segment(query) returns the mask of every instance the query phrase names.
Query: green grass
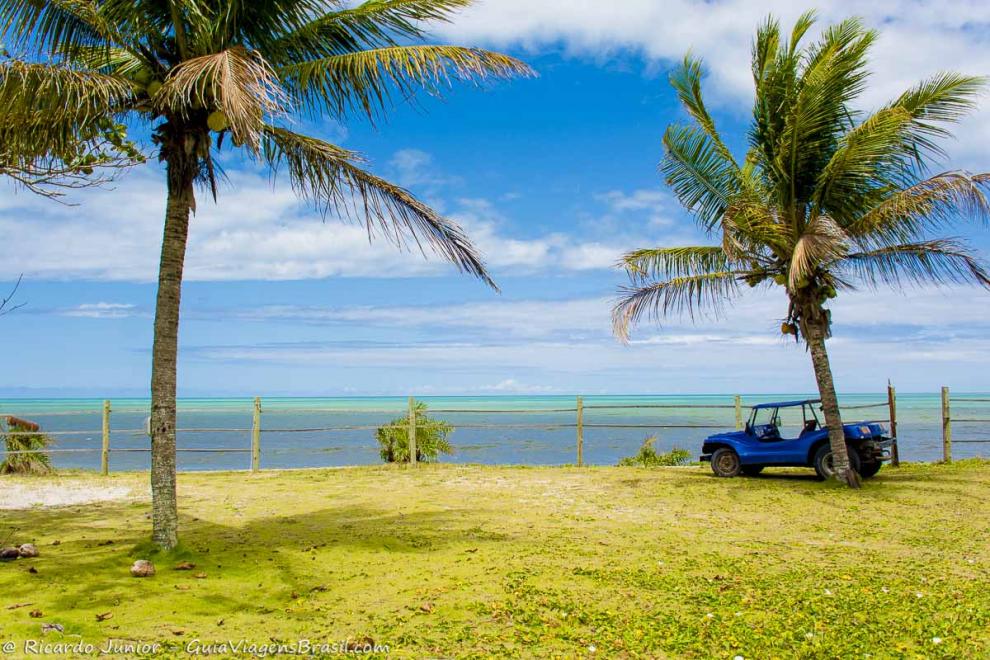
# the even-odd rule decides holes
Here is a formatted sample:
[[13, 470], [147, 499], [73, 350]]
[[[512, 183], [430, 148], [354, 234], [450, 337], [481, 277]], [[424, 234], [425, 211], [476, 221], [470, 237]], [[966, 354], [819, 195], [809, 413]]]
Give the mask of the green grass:
[[[773, 473], [760, 479], [715, 480], [705, 468], [527, 468], [422, 466], [310, 471], [180, 475], [183, 548], [171, 556], [149, 556], [150, 506], [146, 500], [0, 513], [0, 538], [37, 543], [43, 556], [0, 565], [0, 640], [39, 638], [40, 623], [62, 623], [66, 635], [48, 634], [46, 641], [156, 640], [178, 653], [191, 640], [370, 640], [389, 645], [392, 657], [576, 656], [623, 657], [989, 657], [990, 648], [990, 461], [964, 461], [950, 466], [918, 465], [884, 470], [859, 493], [816, 482], [804, 471]], [[71, 475], [64, 480], [128, 486], [146, 494], [146, 474]], [[131, 579], [127, 570], [135, 558], [152, 558], [159, 574], [151, 579]], [[194, 571], [174, 571], [177, 561], [195, 562]], [[30, 480], [44, 489], [49, 479]], [[4, 477], [2, 484], [29, 479]]]

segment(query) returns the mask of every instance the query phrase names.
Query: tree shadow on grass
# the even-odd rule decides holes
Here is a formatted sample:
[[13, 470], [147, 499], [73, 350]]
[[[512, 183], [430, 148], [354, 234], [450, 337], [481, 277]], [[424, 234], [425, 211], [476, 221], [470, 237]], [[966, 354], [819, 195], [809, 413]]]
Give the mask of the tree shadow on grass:
[[[243, 524], [223, 524], [183, 515], [180, 525], [181, 547], [172, 553], [150, 554], [150, 523], [145, 516], [149, 505], [118, 503], [81, 507], [5, 512], [0, 531], [13, 529], [19, 542], [36, 541], [42, 556], [30, 562], [39, 573], [28, 573], [26, 559], [0, 565], [0, 610], [12, 604], [45, 598], [54, 611], [64, 614], [77, 610], [109, 609], [135, 599], [163, 600], [185, 612], [207, 609], [212, 612], [263, 612], [271, 605], [238, 595], [238, 587], [264, 585], [272, 590], [276, 601], [286, 602], [292, 595], [333, 589], [332, 585], [318, 584], [315, 576], [326, 575], [327, 561], [358, 556], [368, 571], [380, 567], [384, 575], [400, 554], [404, 565], [426, 568], [428, 553], [452, 543], [476, 544], [503, 540], [504, 535], [489, 533], [477, 526], [477, 510], [465, 509], [395, 513], [367, 507], [346, 505], [290, 516], [247, 517]], [[145, 557], [155, 562], [158, 574], [152, 579], [133, 579], [128, 573], [132, 561]], [[197, 564], [193, 571], [178, 571], [173, 568], [181, 560]], [[201, 571], [207, 574], [201, 580], [194, 577]]]
[[[877, 475], [863, 480], [863, 491], [870, 499], [895, 503], [899, 501], [903, 502], [902, 496], [909, 495], [939, 496], [948, 500], [961, 499], [983, 502], [986, 497], [986, 492], [975, 489], [981, 482], [976, 479], [960, 477], [948, 472], [930, 472], [900, 471], [896, 468], [885, 466]], [[741, 476], [737, 478], [767, 484], [781, 482], [817, 484], [820, 490], [829, 489], [848, 490], [845, 486], [837, 482], [824, 482], [812, 471], [806, 473], [765, 471], [755, 477]], [[816, 492], [816, 489], [800, 491], [804, 493]]]
[[709, 480], [714, 483], [725, 482], [725, 483], [750, 482], [756, 483], [763, 482], [767, 483], [778, 482], [821, 483], [814, 471], [802, 472], [796, 471], [792, 468], [784, 468], [790, 470], [785, 472], [772, 469], [762, 471], [759, 475], [752, 476], [741, 474], [731, 479], [721, 479], [710, 472], [690, 474], [692, 478]]
[[801, 473], [792, 471], [786, 472], [771, 471], [765, 470], [758, 475], [754, 476], [741, 475], [737, 478], [754, 481], [784, 481], [810, 483], [822, 483], [822, 480], [818, 478], [814, 471], [810, 471], [806, 473]]

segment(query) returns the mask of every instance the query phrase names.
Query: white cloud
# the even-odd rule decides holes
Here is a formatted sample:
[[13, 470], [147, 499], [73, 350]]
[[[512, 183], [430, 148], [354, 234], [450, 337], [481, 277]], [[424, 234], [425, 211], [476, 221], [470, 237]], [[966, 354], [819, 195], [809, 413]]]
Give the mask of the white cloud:
[[61, 316], [82, 318], [105, 319], [117, 319], [133, 317], [139, 313], [134, 304], [98, 302], [100, 303], [91, 303], [81, 304], [75, 307], [61, 310], [57, 312]]
[[[228, 388], [232, 372], [247, 382], [261, 377], [273, 390], [326, 394], [327, 388], [343, 382], [363, 393], [394, 393], [408, 388], [422, 393], [659, 392], [751, 392], [810, 391], [815, 387], [806, 349], [779, 334], [778, 326], [787, 306], [780, 293], [751, 293], [718, 319], [689, 320], [674, 318], [659, 327], [649, 322], [636, 329], [631, 345], [624, 346], [610, 336], [608, 296], [555, 300], [507, 300], [495, 297], [484, 302], [411, 306], [265, 306], [256, 310], [201, 308], [191, 298], [186, 309], [187, 337], [183, 351], [185, 376]], [[915, 291], [843, 294], [834, 307], [835, 337], [829, 344], [838, 385], [842, 391], [882, 391], [888, 377], [903, 391], [929, 391], [941, 384], [968, 391], [985, 390], [986, 373], [990, 366], [990, 294], [966, 286]], [[142, 313], [124, 302], [111, 300], [72, 307], [88, 318]], [[232, 331], [218, 345], [215, 333], [200, 333], [196, 323], [223, 321]], [[258, 343], [259, 330], [245, 327], [245, 321], [265, 322], [264, 336], [298, 338], [298, 342]]]
[[[217, 204], [201, 193], [198, 211], [191, 220], [186, 271], [188, 281], [318, 279], [333, 276], [390, 277], [434, 276], [452, 273], [454, 268], [433, 258], [424, 259], [415, 248], [400, 249], [380, 237], [371, 242], [364, 226], [331, 220], [323, 223], [313, 210], [300, 203], [288, 186], [272, 187], [268, 179], [252, 172], [229, 171], [231, 186], [222, 190]], [[0, 191], [0, 231], [9, 252], [0, 263], [0, 278], [14, 278], [21, 273], [32, 279], [80, 279], [147, 282], [156, 279], [164, 208], [162, 179], [146, 167], [118, 180], [114, 190], [84, 191], [73, 197], [79, 206], [61, 206], [22, 192]], [[487, 200], [462, 199], [450, 217], [463, 224], [492, 269], [531, 272], [544, 269], [585, 270], [611, 267], [620, 253], [640, 243], [626, 236], [613, 244], [585, 242], [580, 238], [557, 233], [523, 240], [504, 234], [505, 220]], [[400, 160], [408, 164], [422, 157], [405, 151]]]
[[396, 183], [407, 188], [444, 186], [461, 181], [456, 177], [451, 177], [439, 173], [435, 167], [432, 155], [424, 151], [416, 149], [404, 149], [396, 152], [388, 163], [396, 172]]
[[[382, 339], [375, 343], [331, 342], [284, 343], [255, 346], [201, 346], [194, 349], [198, 360], [279, 364], [290, 368], [320, 368], [389, 373], [399, 370], [436, 376], [430, 392], [477, 391], [621, 391], [726, 391], [726, 387], [752, 391], [810, 391], [815, 387], [805, 347], [779, 334], [778, 325], [787, 308], [780, 292], [748, 294], [743, 303], [727, 310], [721, 318], [693, 324], [684, 319], [672, 319], [659, 328], [649, 323], [637, 329], [629, 346], [623, 346], [609, 335], [609, 299], [597, 298], [550, 301], [529, 300], [412, 307], [264, 307], [250, 317], [264, 320], [324, 324], [351, 323]], [[835, 338], [829, 343], [838, 383], [844, 391], [880, 390], [888, 377], [907, 390], [929, 388], [940, 379], [973, 389], [990, 366], [990, 305], [985, 304], [986, 293], [964, 287], [897, 292], [844, 294], [834, 306]]]
[[554, 391], [554, 387], [532, 385], [518, 382], [516, 379], [509, 378], [501, 381], [489, 387], [484, 386], [477, 388], [477, 391], [488, 391], [496, 393], [526, 394], [549, 393]]
[[693, 346], [726, 343], [744, 346], [757, 346], [778, 345], [782, 342], [779, 337], [760, 335], [751, 336], [700, 334], [660, 334], [641, 339], [635, 339], [628, 342], [633, 345]]
[[602, 225], [612, 227], [621, 227], [628, 224], [625, 216], [631, 214], [646, 218], [647, 225], [653, 229], [667, 229], [676, 226], [677, 222], [672, 216], [680, 212], [678, 203], [667, 192], [659, 189], [639, 189], [629, 193], [619, 190], [613, 190], [596, 196], [596, 199], [608, 207], [608, 215], [595, 221]]
[[[586, 271], [613, 268], [622, 254], [636, 247], [651, 243], [655, 240], [633, 232], [615, 236], [610, 241], [596, 240], [557, 232], [530, 239], [515, 239], [500, 234], [500, 228], [508, 222], [489, 201], [480, 199], [460, 199], [461, 210], [452, 214], [453, 218], [463, 226], [493, 268], [511, 269], [516, 273], [543, 270]], [[680, 244], [683, 239], [672, 237], [663, 241], [666, 245]]]
[[620, 213], [630, 211], [647, 211], [660, 212], [669, 202], [669, 196], [664, 192], [658, 189], [641, 189], [628, 193], [618, 190], [614, 190], [595, 196], [598, 200], [606, 203], [613, 212]]
[[[813, 391], [815, 387], [808, 354], [802, 346], [782, 341], [778, 343], [762, 340], [755, 342], [733, 341], [623, 346], [609, 341], [538, 341], [523, 343], [457, 343], [368, 347], [321, 345], [283, 345], [199, 348], [197, 359], [248, 364], [264, 363], [282, 365], [288, 370], [319, 368], [344, 373], [354, 370], [369, 374], [417, 373], [417, 382], [427, 381], [438, 392], [464, 392], [463, 375], [470, 381], [491, 376], [506, 381], [526, 382], [561, 391], [650, 392], [722, 392], [736, 390], [750, 392]], [[990, 341], [980, 337], [947, 349], [916, 341], [891, 342], [885, 339], [833, 341], [830, 352], [837, 383], [843, 391], [881, 391], [889, 377], [905, 391], [931, 390], [939, 379], [949, 378], [961, 387], [980, 390], [986, 368], [990, 368]], [[462, 383], [443, 389], [439, 383], [458, 381]]]
[[[424, 306], [346, 306], [342, 307], [275, 305], [243, 310], [189, 310], [199, 317], [318, 325], [355, 325], [364, 328], [399, 329], [404, 336], [408, 329], [421, 329], [434, 336], [437, 330], [484, 331], [494, 337], [523, 340], [557, 337], [607, 339], [611, 337], [610, 311], [614, 300], [610, 297], [591, 297], [559, 300], [507, 300]], [[845, 293], [831, 305], [838, 336], [867, 337], [875, 333], [905, 332], [920, 340], [947, 340], [970, 333], [981, 333], [990, 327], [990, 294], [974, 287], [957, 286], [940, 288], [931, 287], [901, 291], [882, 290]], [[787, 304], [780, 290], [748, 292], [718, 317], [699, 315], [696, 323], [685, 317], [670, 317], [659, 328], [648, 319], [633, 331], [631, 345], [701, 344], [707, 343], [780, 344], [778, 329], [781, 318], [786, 314]]]
[[[759, 23], [770, 13], [778, 17], [787, 29], [802, 11], [813, 8], [819, 11], [821, 26], [852, 16], [861, 16], [869, 26], [882, 30], [871, 61], [875, 75], [862, 102], [871, 108], [893, 97], [922, 78], [949, 69], [980, 75], [990, 73], [990, 45], [985, 36], [990, 28], [990, 4], [980, 0], [920, 1], [914, 0], [765, 0], [759, 3], [748, 0], [622, 0], [610, 4], [589, 0], [497, 0], [477, 3], [440, 31], [450, 40], [499, 46], [520, 46], [534, 50], [563, 43], [571, 53], [606, 59], [617, 50], [632, 49], [663, 65], [680, 60], [689, 51], [704, 58], [711, 75], [706, 86], [711, 100], [745, 115], [752, 88], [748, 62], [752, 37]], [[981, 162], [990, 133], [990, 112], [984, 111], [960, 128], [960, 142], [948, 146], [961, 165]]]
[[533, 338], [564, 334], [568, 336], [581, 335], [607, 336], [610, 327], [608, 315], [609, 303], [608, 299], [591, 298], [558, 301], [530, 300], [475, 303], [429, 306], [351, 307], [336, 308], [324, 307], [272, 306], [235, 313], [239, 319], [304, 323], [320, 325], [353, 324], [363, 327], [398, 328], [439, 328], [481, 331], [495, 336], [519, 338]]

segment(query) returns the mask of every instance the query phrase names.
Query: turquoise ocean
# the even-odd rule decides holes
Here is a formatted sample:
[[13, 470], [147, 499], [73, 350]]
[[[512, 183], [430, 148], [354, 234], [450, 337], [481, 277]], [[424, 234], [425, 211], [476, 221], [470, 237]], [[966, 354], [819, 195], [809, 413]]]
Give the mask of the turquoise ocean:
[[[475, 396], [469, 397], [422, 397], [432, 416], [448, 421], [456, 428], [450, 438], [456, 453], [441, 460], [451, 463], [554, 465], [575, 463], [576, 423], [575, 396]], [[374, 428], [406, 415], [406, 397], [293, 398], [263, 398], [262, 403], [261, 468], [297, 468], [379, 464]], [[681, 447], [697, 454], [706, 435], [735, 427], [733, 395], [584, 396], [584, 459], [588, 464], [609, 465], [636, 452], [645, 437], [656, 434], [658, 450]], [[179, 405], [179, 469], [184, 470], [249, 469], [253, 400], [249, 398], [220, 399], [181, 399]], [[0, 416], [13, 415], [40, 423], [45, 431], [55, 433], [54, 462], [60, 468], [99, 469], [103, 401], [94, 399], [0, 399]], [[933, 461], [942, 458], [940, 394], [897, 394], [898, 439], [902, 461]], [[116, 399], [111, 402], [111, 471], [149, 469], [149, 440], [143, 431], [148, 413], [147, 399]], [[953, 459], [990, 455], [990, 438], [990, 422], [953, 422]], [[889, 419], [885, 393], [840, 396], [845, 422]], [[990, 420], [990, 394], [952, 393], [952, 418]], [[799, 393], [743, 396], [744, 417], [747, 406], [761, 402], [807, 398]]]

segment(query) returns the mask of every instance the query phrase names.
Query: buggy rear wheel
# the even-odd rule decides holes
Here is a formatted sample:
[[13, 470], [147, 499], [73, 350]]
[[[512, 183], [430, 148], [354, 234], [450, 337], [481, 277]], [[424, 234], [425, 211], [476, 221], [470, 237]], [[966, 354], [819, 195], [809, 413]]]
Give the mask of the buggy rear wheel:
[[722, 447], [714, 452], [711, 459], [711, 465], [713, 473], [717, 476], [726, 478], [735, 477], [740, 473], [742, 468], [740, 459], [738, 455], [733, 449], [726, 447]]
[[[823, 480], [827, 480], [833, 478], [835, 474], [831, 448], [828, 444], [824, 444], [818, 450], [815, 455], [814, 462], [814, 467], [819, 477]], [[846, 448], [851, 468], [858, 473], [860, 473], [861, 465], [859, 454], [856, 449], [847, 443]]]

